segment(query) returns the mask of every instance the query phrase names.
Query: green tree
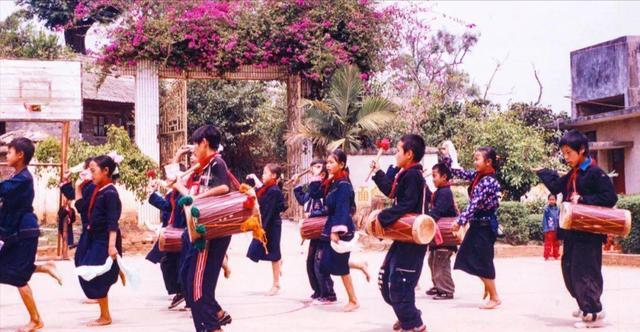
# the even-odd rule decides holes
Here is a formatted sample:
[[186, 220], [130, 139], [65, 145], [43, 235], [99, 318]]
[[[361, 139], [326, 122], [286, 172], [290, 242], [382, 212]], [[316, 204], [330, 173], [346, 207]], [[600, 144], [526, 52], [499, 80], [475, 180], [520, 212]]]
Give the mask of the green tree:
[[[125, 158], [118, 167], [120, 176], [119, 182], [127, 189], [135, 193], [138, 200], [143, 201], [147, 196], [145, 190], [148, 179], [146, 175], [146, 171], [152, 169], [157, 168], [157, 164], [147, 156], [141, 152], [137, 146], [131, 141], [126, 130], [112, 125], [107, 128], [107, 143], [100, 145], [92, 145], [83, 141], [72, 141], [69, 148], [69, 158], [68, 163], [71, 167], [83, 162], [88, 158], [106, 154], [114, 150]], [[61, 159], [60, 153], [61, 149], [59, 140], [55, 138], [48, 138], [37, 145], [35, 153], [35, 158], [41, 162], [54, 162], [59, 163]], [[55, 179], [59, 178], [59, 171], [56, 171]], [[57, 180], [50, 181], [51, 184], [57, 185]]]
[[85, 38], [88, 31], [94, 23], [108, 23], [112, 22], [119, 16], [122, 10], [118, 4], [120, 0], [113, 1], [101, 0], [15, 0], [16, 4], [20, 6], [24, 6], [29, 12], [44, 21], [46, 27], [50, 29], [57, 29], [62, 28], [64, 32], [65, 43], [69, 48], [78, 53], [86, 54]]
[[352, 65], [339, 68], [332, 78], [329, 90], [324, 100], [304, 100], [304, 104], [309, 107], [304, 116], [304, 120], [299, 132], [290, 134], [289, 140], [310, 139], [316, 147], [325, 147], [328, 152], [339, 147], [348, 152], [361, 148], [365, 139], [371, 139], [372, 135], [379, 132], [395, 119], [396, 105], [384, 97], [378, 96], [364, 96], [364, 89], [359, 70]]
[[481, 146], [491, 146], [495, 148], [502, 166], [498, 174], [498, 178], [502, 186], [502, 192], [507, 200], [517, 200], [533, 186], [538, 182], [537, 176], [529, 169], [534, 165], [539, 165], [547, 161], [551, 153], [551, 146], [545, 143], [544, 131], [539, 128], [525, 125], [522, 121], [514, 118], [503, 112], [494, 112], [482, 121], [466, 121], [463, 128], [453, 137], [453, 141], [459, 151], [460, 164], [468, 168], [472, 168], [472, 159], [475, 149]]
[[474, 102], [452, 102], [450, 103], [434, 105], [427, 110], [424, 121], [421, 126], [421, 131], [427, 145], [432, 146], [438, 146], [443, 140], [451, 140], [462, 131], [465, 130], [465, 124], [468, 122], [474, 122], [481, 121], [487, 117], [489, 111], [485, 105]]
[[28, 58], [45, 59], [49, 60], [68, 57], [71, 55], [69, 51], [59, 45], [57, 36], [53, 34], [48, 34], [35, 28], [34, 24], [28, 21], [33, 17], [30, 13], [24, 10], [20, 10], [13, 13], [3, 21], [0, 21], [0, 57], [5, 58]]
[[545, 135], [545, 141], [549, 144], [555, 144], [560, 137], [561, 131], [554, 124], [555, 121], [567, 119], [568, 117], [567, 113], [555, 114], [552, 109], [529, 103], [520, 102], [509, 105], [508, 114], [521, 121], [527, 126], [531, 126], [542, 129]]
[[223, 139], [224, 155], [226, 161], [239, 178], [249, 173], [257, 172], [264, 163], [286, 159], [286, 148], [282, 145], [286, 118], [284, 110], [284, 102], [281, 95], [273, 102], [268, 98], [265, 83], [215, 80], [209, 81], [190, 81], [188, 87], [188, 131], [189, 135], [199, 127], [205, 124], [213, 124], [220, 128], [224, 135]]

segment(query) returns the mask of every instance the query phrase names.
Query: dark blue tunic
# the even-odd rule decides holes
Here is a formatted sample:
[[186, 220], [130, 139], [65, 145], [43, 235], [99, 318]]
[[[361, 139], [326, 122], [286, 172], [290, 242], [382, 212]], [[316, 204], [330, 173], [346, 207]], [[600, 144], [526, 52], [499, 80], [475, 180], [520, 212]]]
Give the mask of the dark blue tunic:
[[80, 215], [82, 225], [82, 229], [80, 237], [78, 241], [74, 259], [75, 266], [78, 266], [81, 260], [81, 255], [86, 251], [87, 241], [86, 228], [89, 223], [87, 213], [89, 202], [95, 186], [92, 182], [87, 182], [81, 185], [82, 198], [76, 199], [74, 189], [70, 183], [66, 183], [61, 186], [61, 192], [69, 200], [75, 200], [74, 207], [75, 205], [76, 210]]
[[349, 274], [349, 263], [350, 253], [339, 254], [332, 249], [330, 245], [330, 237], [331, 233], [339, 233], [341, 241], [349, 241], [353, 239], [355, 231], [355, 225], [352, 218], [352, 214], [355, 210], [355, 195], [352, 185], [347, 179], [332, 182], [325, 200], [328, 217], [322, 232], [321, 239], [322, 243], [320, 244], [322, 252], [320, 263], [320, 269], [322, 272], [340, 276]]
[[322, 190], [321, 186], [322, 182], [320, 181], [314, 181], [310, 182], [305, 191], [305, 186], [300, 185], [294, 188], [294, 195], [296, 199], [299, 204], [304, 206], [304, 210], [308, 215], [310, 217], [315, 217], [319, 216], [326, 215], [326, 211], [324, 207], [324, 199]]
[[260, 210], [262, 225], [266, 233], [267, 241], [267, 247], [268, 253], [266, 253], [264, 247], [260, 241], [253, 239], [248, 249], [247, 257], [255, 262], [262, 260], [269, 261], [279, 261], [281, 257], [280, 243], [282, 227], [282, 221], [280, 215], [285, 209], [284, 197], [281, 190], [276, 184], [265, 190], [263, 195], [257, 200], [260, 206]]
[[[380, 290], [383, 298], [393, 309], [402, 328], [406, 330], [410, 330], [422, 326], [421, 311], [415, 306], [415, 289], [420, 277], [427, 248], [427, 245], [423, 245], [398, 241], [394, 241], [385, 258], [380, 270], [379, 277]], [[430, 192], [426, 186], [422, 171], [422, 166], [418, 164], [403, 171], [396, 167], [390, 167], [386, 174], [380, 170], [372, 177], [380, 191], [389, 197], [394, 199], [392, 206], [381, 211], [378, 216], [378, 220], [383, 227], [388, 227], [396, 222], [404, 215], [408, 213], [425, 213], [426, 207], [425, 203], [430, 199]], [[394, 179], [396, 184], [395, 193], [393, 189]]]
[[0, 250], [0, 283], [7, 284], [17, 287], [21, 287], [27, 284], [35, 270], [34, 264], [37, 250], [39, 231], [38, 221], [33, 211], [32, 205], [34, 196], [33, 179], [29, 171], [25, 168], [10, 178], [0, 183], [0, 199], [2, 203], [0, 210], [0, 239], [6, 243]]
[[[116, 189], [113, 185], [109, 185], [100, 189], [95, 199], [92, 211], [87, 211], [89, 218], [89, 223], [87, 226], [86, 251], [81, 254], [80, 266], [89, 265], [104, 265], [107, 259], [111, 259], [108, 254], [109, 237], [109, 233], [113, 231], [117, 232], [117, 236], [116, 247], [119, 253], [122, 254], [121, 239], [118, 223], [121, 215], [122, 208], [118, 193]], [[110, 271], [89, 281], [80, 278], [80, 284], [86, 296], [91, 299], [98, 299], [103, 298], [107, 295], [110, 288], [117, 280], [119, 272], [118, 264], [114, 262]], [[84, 198], [89, 202], [92, 195]]]
[[[186, 218], [183, 209], [179, 208], [178, 207], [177, 203], [182, 196], [176, 191], [172, 191], [167, 193], [164, 198], [157, 192], [150, 195], [149, 199], [149, 203], [161, 211], [161, 215], [162, 227], [167, 227], [170, 220], [173, 214], [173, 220], [172, 227], [177, 228], [186, 228]], [[159, 263], [166, 255], [160, 251], [158, 242], [156, 241], [150, 252], [147, 254], [146, 259], [155, 264]], [[174, 200], [176, 208], [175, 211], [172, 207], [171, 202], [172, 195]]]

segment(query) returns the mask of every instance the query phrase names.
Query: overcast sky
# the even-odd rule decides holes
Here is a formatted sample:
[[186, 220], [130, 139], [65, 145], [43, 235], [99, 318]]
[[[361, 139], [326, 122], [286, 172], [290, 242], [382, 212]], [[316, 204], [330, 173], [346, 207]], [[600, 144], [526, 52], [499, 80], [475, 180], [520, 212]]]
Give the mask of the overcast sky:
[[[504, 62], [491, 85], [488, 98], [504, 105], [517, 101], [536, 101], [538, 93], [538, 86], [533, 75], [533, 64], [536, 68], [543, 85], [542, 104], [550, 106], [556, 111], [570, 112], [570, 100], [564, 96], [570, 96], [570, 72], [569, 53], [573, 50], [625, 35], [640, 35], [640, 2], [624, 1], [589, 2], [567, 1], [496, 2], [480, 1], [435, 1], [423, 3], [432, 8], [435, 14], [440, 16], [437, 22], [452, 31], [459, 31], [463, 26], [460, 22], [473, 23], [480, 34], [479, 42], [467, 57], [463, 67], [470, 75], [472, 81], [483, 89], [489, 79], [497, 61]], [[0, 18], [3, 19], [16, 8], [11, 0], [0, 0]], [[88, 39], [87, 46], [91, 47], [96, 42], [94, 37]]]

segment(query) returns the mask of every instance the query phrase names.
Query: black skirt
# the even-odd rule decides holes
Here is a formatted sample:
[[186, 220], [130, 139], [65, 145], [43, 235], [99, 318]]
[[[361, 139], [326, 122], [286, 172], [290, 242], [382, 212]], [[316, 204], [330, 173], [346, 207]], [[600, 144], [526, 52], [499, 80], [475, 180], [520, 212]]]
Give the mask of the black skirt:
[[268, 254], [260, 241], [253, 239], [248, 249], [247, 256], [250, 259], [255, 262], [261, 261], [269, 261], [276, 262], [280, 260], [281, 258], [280, 242], [281, 238], [282, 227], [281, 223], [275, 223], [266, 230], [267, 246]]
[[318, 251], [320, 251], [320, 271], [327, 274], [341, 276], [348, 275], [350, 272], [349, 266], [350, 252], [344, 253], [339, 253], [335, 252], [331, 246], [330, 242], [326, 241], [322, 241], [318, 246]]
[[454, 268], [482, 278], [491, 279], [495, 279], [495, 269], [493, 261], [494, 257], [494, 244], [496, 240], [496, 235], [490, 225], [476, 225], [472, 220], [471, 224], [458, 251], [455, 262]]

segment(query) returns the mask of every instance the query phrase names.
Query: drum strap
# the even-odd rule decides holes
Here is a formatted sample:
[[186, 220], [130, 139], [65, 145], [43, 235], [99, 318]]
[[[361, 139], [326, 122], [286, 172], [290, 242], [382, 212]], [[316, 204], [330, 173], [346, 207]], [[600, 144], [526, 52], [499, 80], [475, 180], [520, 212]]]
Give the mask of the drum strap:
[[425, 183], [423, 187], [423, 195], [422, 210], [422, 214], [426, 214], [426, 200], [427, 184]]

